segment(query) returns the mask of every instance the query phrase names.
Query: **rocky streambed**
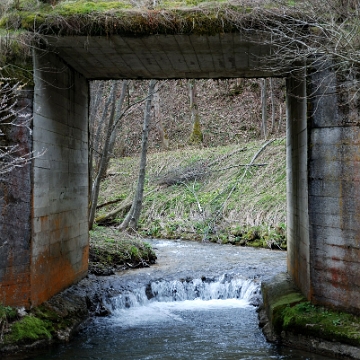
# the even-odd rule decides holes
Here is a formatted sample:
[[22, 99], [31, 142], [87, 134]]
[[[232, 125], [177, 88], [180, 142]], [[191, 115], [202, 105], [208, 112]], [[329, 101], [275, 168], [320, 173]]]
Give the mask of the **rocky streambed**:
[[160, 280], [170, 281], [180, 279], [213, 278], [225, 274], [240, 274], [244, 279], [249, 278], [260, 281], [271, 278], [275, 274], [286, 270], [286, 252], [252, 248], [177, 240], [148, 240], [157, 256], [156, 263], [149, 267], [121, 270], [125, 267], [115, 267], [110, 271], [105, 271], [105, 274], [114, 273], [113, 275], [99, 276], [91, 273], [77, 284], [57, 295], [39, 307], [32, 310], [31, 315], [38, 317], [44, 322], [44, 332], [37, 335], [33, 341], [31, 338], [1, 346], [2, 355], [10, 357], [15, 353], [25, 354], [36, 349], [48, 346], [55, 343], [69, 341], [73, 335], [86, 326], [86, 321], [95, 316], [108, 316], [111, 312], [107, 300], [127, 291], [145, 286], [153, 281]]

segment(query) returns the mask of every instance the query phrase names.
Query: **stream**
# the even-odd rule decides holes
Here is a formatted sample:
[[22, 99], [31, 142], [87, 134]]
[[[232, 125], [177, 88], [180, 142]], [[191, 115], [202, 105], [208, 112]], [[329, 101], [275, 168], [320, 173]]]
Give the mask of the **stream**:
[[270, 278], [278, 272], [286, 271], [286, 252], [279, 251], [175, 240], [149, 240], [158, 255], [158, 263], [150, 267], [125, 271], [107, 280], [110, 287], [116, 287], [120, 282], [123, 290], [120, 295], [106, 299], [106, 306], [111, 312], [111, 316], [92, 318], [75, 339], [69, 343], [54, 347], [28, 359], [44, 360], [51, 359], [99, 359], [103, 360], [118, 359], [125, 360], [166, 359], [207, 359], [212, 360], [223, 359], [234, 360], [277, 359], [288, 360], [293, 359], [324, 360], [329, 358], [267, 343], [258, 326], [256, 308], [261, 300], [260, 284], [262, 280]]

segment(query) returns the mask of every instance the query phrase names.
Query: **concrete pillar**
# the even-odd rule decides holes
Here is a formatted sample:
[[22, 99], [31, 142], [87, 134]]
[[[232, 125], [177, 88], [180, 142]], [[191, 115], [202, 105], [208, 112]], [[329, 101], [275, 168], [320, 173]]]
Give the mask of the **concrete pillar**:
[[301, 75], [297, 74], [287, 79], [287, 214], [288, 236], [288, 270], [297, 285], [308, 299], [315, 303], [349, 311], [360, 313], [360, 279], [358, 275], [360, 263], [360, 130], [357, 121], [359, 117], [359, 109], [353, 101], [347, 102], [353, 95], [348, 82], [339, 84], [336, 74], [328, 66], [325, 70], [319, 67], [308, 73], [305, 82], [305, 74]]
[[308, 94], [312, 94], [308, 102], [309, 128], [309, 224], [311, 271], [310, 275], [311, 287], [310, 299], [316, 303], [332, 306], [359, 313], [360, 309], [360, 279], [359, 275], [360, 263], [360, 149], [359, 106], [356, 102], [358, 88], [350, 88], [351, 82], [339, 82], [335, 74], [328, 67], [324, 70], [318, 69], [311, 74], [308, 89]]
[[[6, 174], [0, 174], [0, 304], [4, 304], [12, 306], [30, 306], [30, 285], [31, 237], [31, 215], [32, 211], [31, 207], [32, 195], [32, 163], [30, 162], [24, 166], [16, 168], [12, 171]], [[22, 126], [2, 126], [1, 129], [4, 133], [0, 138], [0, 144], [4, 146], [11, 146], [18, 145], [20, 150], [14, 155], [21, 156], [32, 152], [31, 132], [29, 128]], [[27, 88], [18, 91], [17, 103], [14, 109], [18, 117], [22, 115], [28, 115], [32, 116], [33, 108], [33, 88]], [[13, 119], [17, 122], [22, 123], [22, 119]]]
[[286, 155], [287, 181], [287, 222], [288, 254], [287, 258], [288, 266], [288, 270], [296, 284], [306, 296], [309, 296], [310, 290], [310, 275], [309, 230], [308, 199], [308, 139], [307, 116], [306, 85], [305, 71], [299, 71], [287, 79], [287, 94], [286, 98], [287, 114], [287, 151]]
[[33, 147], [35, 151], [45, 150], [45, 154], [34, 161], [33, 172], [33, 198], [31, 260], [31, 305], [37, 305], [83, 277], [87, 273], [88, 259], [88, 83], [84, 77], [66, 65], [62, 60], [52, 53], [34, 53], [34, 79], [35, 83], [34, 98]]

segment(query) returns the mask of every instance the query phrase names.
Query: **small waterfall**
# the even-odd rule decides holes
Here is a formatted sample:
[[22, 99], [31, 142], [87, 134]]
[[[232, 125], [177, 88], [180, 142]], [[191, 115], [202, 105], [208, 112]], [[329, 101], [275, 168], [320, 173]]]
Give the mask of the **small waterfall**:
[[255, 306], [259, 305], [261, 298], [260, 283], [256, 281], [242, 278], [225, 274], [218, 278], [185, 279], [169, 281], [163, 280], [159, 280], [152, 282], [141, 288], [127, 291], [116, 297], [109, 299], [109, 306], [113, 311], [121, 309], [143, 306], [156, 302], [177, 302], [189, 300], [202, 300], [206, 301], [211, 300], [241, 299], [246, 301], [250, 304]]

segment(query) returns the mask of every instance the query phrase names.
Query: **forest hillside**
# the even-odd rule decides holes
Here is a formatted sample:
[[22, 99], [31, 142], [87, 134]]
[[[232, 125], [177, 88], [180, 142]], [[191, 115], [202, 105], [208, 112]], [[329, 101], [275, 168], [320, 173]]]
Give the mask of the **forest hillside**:
[[[285, 179], [285, 114], [283, 80], [279, 79], [268, 80], [265, 107], [262, 98], [263, 79], [235, 79], [231, 80], [200, 80], [196, 82], [198, 111], [203, 139], [195, 143], [190, 141], [193, 128], [189, 106], [188, 83], [184, 80], [159, 82], [159, 106], [158, 115], [152, 114], [149, 136], [149, 151], [146, 172], [143, 207], [138, 225], [138, 232], [147, 237], [182, 238], [235, 244], [286, 248], [285, 231], [286, 200]], [[136, 185], [139, 168], [139, 153], [141, 145], [141, 130], [143, 118], [143, 104], [140, 100], [144, 97], [148, 81], [134, 81], [127, 85], [127, 107], [137, 102], [121, 120], [111, 161], [101, 184], [95, 220], [96, 224], [118, 226], [130, 208]], [[267, 110], [266, 139], [263, 127], [262, 108]], [[160, 130], [166, 133], [166, 143], [162, 143]], [[100, 119], [102, 113], [100, 105], [96, 109]], [[153, 111], [157, 105], [153, 102]]]

